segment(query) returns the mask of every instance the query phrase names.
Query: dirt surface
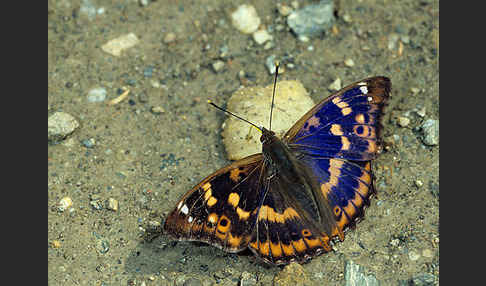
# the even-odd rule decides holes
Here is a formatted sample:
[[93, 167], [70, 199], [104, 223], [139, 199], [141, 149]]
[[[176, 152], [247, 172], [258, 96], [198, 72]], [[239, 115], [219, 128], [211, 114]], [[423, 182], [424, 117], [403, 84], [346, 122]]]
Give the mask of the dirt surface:
[[[215, 282], [224, 285], [268, 285], [283, 268], [264, 265], [250, 253], [229, 254], [208, 245], [185, 242], [174, 242], [162, 234], [149, 243], [143, 237], [152, 221], [161, 222], [183, 194], [206, 176], [229, 163], [225, 156], [220, 134], [224, 115], [207, 104], [206, 98], [222, 104], [241, 85], [267, 85], [274, 81], [263, 62], [273, 54], [285, 64], [292, 63], [281, 75], [281, 79], [299, 79], [316, 102], [330, 94], [329, 85], [338, 77], [344, 85], [370, 76], [385, 75], [392, 79], [392, 98], [385, 117], [383, 134], [388, 146], [374, 164], [378, 196], [374, 197], [364, 219], [333, 252], [318, 257], [302, 266], [308, 285], [345, 285], [345, 263], [352, 261], [360, 265], [384, 285], [396, 285], [431, 274], [439, 284], [439, 145], [428, 146], [423, 143], [420, 127], [426, 119], [439, 119], [438, 24], [439, 10], [438, 1], [408, 1], [342, 0], [335, 3], [337, 19], [332, 30], [307, 42], [299, 41], [289, 30], [274, 1], [154, 1], [143, 7], [138, 1], [88, 1], [97, 9], [94, 17], [83, 11], [87, 1], [48, 1], [48, 116], [60, 110], [75, 117], [81, 126], [59, 144], [48, 143], [48, 285], [210, 285]], [[263, 24], [274, 36], [274, 48], [265, 49], [254, 42], [251, 36], [240, 33], [232, 26], [229, 14], [243, 3], [253, 4]], [[107, 41], [133, 32], [141, 41], [116, 57], [100, 49]], [[104, 102], [88, 102], [87, 93], [95, 87], [105, 88], [108, 96]], [[106, 103], [123, 93], [123, 86], [130, 90], [128, 97], [114, 106]], [[72, 199], [72, 208], [61, 212], [57, 205], [64, 196]], [[119, 202], [118, 210], [110, 210], [106, 201], [111, 198]], [[216, 73], [211, 65], [218, 60], [225, 62], [223, 68]], [[400, 117], [409, 118], [408, 124], [399, 125]], [[353, 59], [354, 67], [344, 64], [345, 59]], [[300, 8], [313, 2], [301, 1]], [[241, 69], [247, 75], [243, 78], [238, 76]], [[281, 1], [290, 6], [291, 1]]]

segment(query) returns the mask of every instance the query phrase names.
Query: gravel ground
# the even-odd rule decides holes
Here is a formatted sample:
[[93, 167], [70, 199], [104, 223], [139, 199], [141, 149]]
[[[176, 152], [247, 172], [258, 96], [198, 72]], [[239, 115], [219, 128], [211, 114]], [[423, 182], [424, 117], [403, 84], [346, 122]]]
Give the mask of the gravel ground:
[[[334, 2], [333, 12], [324, 20], [311, 17], [315, 26], [329, 19], [316, 34], [291, 29], [287, 20], [294, 13], [319, 1], [143, 1], [49, 0], [48, 5], [48, 114], [50, 118], [48, 140], [48, 285], [312, 285], [352, 285], [366, 282], [373, 285], [437, 285], [439, 274], [439, 70], [439, 13], [438, 0], [406, 1], [344, 0]], [[249, 252], [230, 254], [203, 244], [172, 241], [162, 234], [150, 241], [146, 240], [148, 230], [156, 229], [183, 193], [215, 170], [228, 164], [221, 137], [221, 125], [226, 117], [206, 103], [207, 97], [222, 105], [241, 86], [265, 86], [273, 82], [271, 59], [281, 60], [283, 71], [280, 80], [299, 80], [316, 102], [330, 94], [337, 87], [374, 75], [390, 76], [393, 85], [392, 96], [384, 121], [385, 150], [374, 164], [378, 196], [374, 197], [364, 219], [333, 252], [321, 256], [302, 266], [270, 267], [261, 263]], [[241, 4], [252, 5], [260, 22], [255, 33], [251, 25], [244, 26], [247, 33], [239, 31], [231, 16]]]

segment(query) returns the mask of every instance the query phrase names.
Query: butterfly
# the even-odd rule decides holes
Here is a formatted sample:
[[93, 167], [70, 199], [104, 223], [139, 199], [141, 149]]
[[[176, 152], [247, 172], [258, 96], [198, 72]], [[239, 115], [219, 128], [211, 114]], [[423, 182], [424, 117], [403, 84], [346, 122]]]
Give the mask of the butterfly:
[[204, 242], [231, 253], [236, 253], [248, 248], [258, 257], [272, 265], [284, 265], [294, 261], [303, 263], [320, 254], [331, 251], [335, 242], [344, 240], [344, 233], [363, 216], [364, 207], [369, 205], [370, 196], [374, 193], [371, 161], [377, 157], [380, 147], [381, 118], [391, 90], [390, 78], [379, 76], [361, 80], [342, 89], [318, 103], [290, 128], [280, 140], [273, 131], [261, 127], [262, 152], [239, 160], [213, 173], [187, 192], [168, 215], [163, 226], [164, 232], [179, 240], [197, 241]]

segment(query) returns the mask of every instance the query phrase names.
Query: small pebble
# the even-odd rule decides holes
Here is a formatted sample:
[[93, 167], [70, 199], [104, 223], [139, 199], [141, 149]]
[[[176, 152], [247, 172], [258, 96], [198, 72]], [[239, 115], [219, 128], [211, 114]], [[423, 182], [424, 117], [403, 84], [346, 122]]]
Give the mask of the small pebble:
[[94, 88], [89, 91], [87, 95], [87, 100], [92, 103], [95, 102], [101, 102], [105, 100], [106, 99], [107, 91], [105, 88], [97, 87], [99, 88]]
[[149, 5], [150, 1], [151, 0], [139, 0], [140, 7], [141, 6], [143, 7]]
[[73, 205], [73, 201], [72, 200], [70, 197], [63, 197], [59, 202], [57, 208], [59, 212], [63, 212], [67, 209], [71, 207]]
[[425, 106], [421, 108], [417, 110], [416, 109], [416, 114], [421, 117], [424, 118], [426, 114], [426, 108]]
[[101, 199], [98, 195], [91, 195], [90, 200], [90, 205], [91, 205], [93, 209], [97, 210], [101, 210], [103, 209], [103, 205]]
[[220, 60], [216, 60], [216, 61], [212, 63], [212, 68], [214, 72], [218, 73], [223, 70], [225, 64], [224, 62]]
[[268, 33], [264, 28], [253, 33], [253, 38], [255, 42], [259, 45], [261, 45], [268, 41], [269, 41], [273, 40], [273, 36]]
[[126, 50], [134, 46], [139, 43], [139, 40], [137, 36], [133, 33], [128, 33], [130, 34], [123, 35], [108, 42], [102, 46], [101, 47], [102, 50], [107, 53], [117, 57], [121, 55], [122, 51]]
[[426, 257], [427, 258], [433, 258], [434, 256], [434, 254], [432, 250], [428, 249], [424, 249], [422, 252], [422, 256]]
[[347, 67], [353, 67], [355, 64], [353, 60], [348, 58], [348, 59], [345, 60], [344, 63]]
[[244, 271], [241, 275], [240, 282], [239, 286], [253, 286], [257, 285], [257, 279], [256, 275], [253, 274], [246, 271]]
[[438, 145], [439, 143], [439, 122], [438, 120], [428, 119], [423, 123], [421, 127], [423, 134], [422, 140], [424, 144], [431, 146]]
[[285, 17], [289, 15], [292, 11], [292, 8], [284, 4], [278, 3], [277, 4], [277, 9], [280, 15], [284, 16]]
[[78, 121], [71, 115], [67, 113], [63, 112], [57, 112], [53, 114], [48, 118], [48, 141], [52, 142], [59, 141], [65, 138], [76, 130], [79, 126]]
[[51, 247], [56, 249], [61, 247], [61, 242], [58, 240], [53, 240], [51, 243]]
[[352, 18], [351, 17], [349, 14], [345, 13], [342, 18], [344, 21], [345, 22], [347, 23], [351, 23], [352, 22]]
[[415, 87], [413, 87], [410, 89], [413, 95], [417, 95], [420, 91], [420, 89]]
[[414, 251], [410, 251], [408, 254], [409, 258], [411, 261], [415, 261], [419, 259], [421, 257], [420, 254], [419, 254]]
[[93, 148], [95, 146], [96, 142], [94, 138], [88, 138], [90, 139], [85, 139], [80, 142], [87, 148]]
[[393, 239], [390, 241], [390, 245], [396, 247], [400, 244], [400, 240], [398, 239]]
[[164, 108], [160, 106], [154, 106], [151, 108], [151, 112], [155, 114], [160, 114], [165, 112]]
[[405, 127], [409, 125], [410, 121], [410, 119], [406, 117], [402, 116], [398, 117], [398, 125], [401, 127]]
[[336, 91], [340, 90], [342, 87], [341, 79], [339, 78], [337, 78], [334, 82], [330, 84], [328, 88], [331, 90]]
[[164, 42], [164, 43], [168, 44], [174, 42], [176, 39], [176, 35], [174, 33], [170, 32], [166, 34], [163, 40]]
[[246, 34], [250, 34], [256, 31], [259, 26], [261, 21], [258, 15], [254, 6], [245, 4], [241, 4], [231, 15], [231, 18], [233, 26], [240, 31]]
[[397, 46], [397, 43], [399, 39], [399, 36], [396, 34], [391, 34], [388, 39], [388, 49], [391, 51], [395, 50]]
[[117, 211], [118, 209], [118, 201], [112, 198], [109, 198], [106, 203], [106, 208], [113, 211]]
[[415, 185], [419, 188], [423, 186], [423, 182], [419, 179], [418, 179], [416, 180], [415, 181]]
[[110, 247], [109, 241], [104, 238], [95, 232], [93, 232], [93, 234], [95, 237], [95, 248], [102, 254], [104, 254], [108, 252]]

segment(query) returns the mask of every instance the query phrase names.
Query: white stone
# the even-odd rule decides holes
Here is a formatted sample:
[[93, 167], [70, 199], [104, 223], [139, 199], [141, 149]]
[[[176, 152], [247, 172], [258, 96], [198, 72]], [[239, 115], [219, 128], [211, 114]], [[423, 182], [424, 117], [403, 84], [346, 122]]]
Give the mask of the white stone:
[[111, 40], [105, 44], [101, 47], [103, 51], [117, 57], [121, 55], [121, 52], [134, 46], [139, 43], [139, 40], [137, 36], [133, 33], [128, 33], [130, 34], [123, 35], [117, 38]]
[[[308, 111], [314, 106], [314, 103], [303, 86], [299, 81], [279, 81], [276, 86], [275, 99], [272, 122], [272, 130], [280, 137], [291, 127]], [[240, 89], [233, 93], [227, 104], [227, 109], [232, 112], [250, 121], [259, 126], [269, 127], [269, 119], [273, 88], [273, 83], [265, 87], [248, 87]], [[229, 160], [237, 160], [256, 153], [261, 153], [262, 149], [262, 145], [260, 141], [261, 134], [257, 129], [242, 121], [230, 115], [223, 124], [223, 141]]]
[[243, 4], [238, 7], [231, 15], [232, 23], [235, 28], [242, 32], [246, 34], [250, 34], [256, 31], [259, 26], [261, 21], [256, 11], [255, 7], [251, 5]]
[[69, 197], [63, 197], [58, 204], [58, 211], [63, 212], [67, 209], [73, 205], [73, 202], [71, 198]]
[[264, 28], [253, 33], [253, 38], [256, 43], [260, 45], [264, 44], [265, 42], [273, 40], [273, 36], [268, 33]]
[[337, 78], [334, 82], [329, 85], [329, 89], [332, 90], [336, 91], [340, 90], [342, 86], [341, 79], [339, 78]]

